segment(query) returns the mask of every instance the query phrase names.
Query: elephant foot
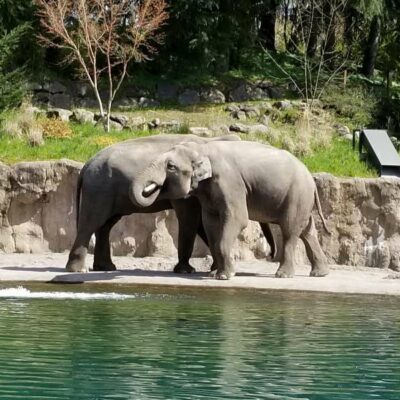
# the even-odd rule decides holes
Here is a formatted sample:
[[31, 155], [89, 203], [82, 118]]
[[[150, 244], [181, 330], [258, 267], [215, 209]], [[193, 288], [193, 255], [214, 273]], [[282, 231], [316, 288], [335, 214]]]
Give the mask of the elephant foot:
[[214, 278], [218, 280], [228, 280], [236, 275], [234, 271], [229, 271], [225, 270], [221, 271], [217, 271], [216, 269], [214, 270], [212, 270], [209, 274], [209, 276]]
[[75, 260], [71, 261], [68, 261], [66, 267], [67, 272], [73, 272], [86, 273], [88, 272], [88, 268], [86, 268], [85, 263], [81, 261]]
[[275, 277], [280, 278], [292, 278], [294, 275], [294, 270], [295, 269], [283, 266], [281, 267], [279, 267], [275, 274]]
[[117, 269], [114, 263], [110, 262], [109, 263], [101, 264], [97, 264], [93, 265], [93, 271], [114, 271]]
[[174, 268], [173, 272], [176, 273], [192, 273], [196, 272], [195, 268], [194, 268], [188, 263], [182, 262], [178, 262], [178, 263]]
[[328, 275], [329, 273], [329, 269], [328, 265], [324, 264], [322, 264], [322, 265], [314, 267], [311, 271], [310, 274], [311, 277], [323, 277]]
[[210, 270], [209, 275], [213, 277], [215, 277], [215, 275], [217, 271], [218, 268], [215, 262], [213, 262], [210, 268]]

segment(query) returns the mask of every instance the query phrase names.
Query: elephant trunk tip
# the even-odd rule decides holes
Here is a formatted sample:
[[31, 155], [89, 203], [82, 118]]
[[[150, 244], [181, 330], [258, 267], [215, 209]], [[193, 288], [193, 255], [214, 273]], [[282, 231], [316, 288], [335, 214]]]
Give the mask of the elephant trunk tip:
[[163, 186], [158, 184], [153, 181], [150, 181], [143, 185], [138, 184], [138, 182], [133, 183], [131, 186], [129, 195], [132, 202], [137, 206], [142, 208], [147, 207], [153, 204], [157, 197], [162, 187]]

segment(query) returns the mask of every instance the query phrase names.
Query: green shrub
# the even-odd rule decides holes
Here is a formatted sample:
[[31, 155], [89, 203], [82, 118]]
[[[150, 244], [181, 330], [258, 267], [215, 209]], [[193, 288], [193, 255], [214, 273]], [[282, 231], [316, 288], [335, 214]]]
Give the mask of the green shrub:
[[361, 86], [350, 86], [345, 89], [336, 86], [327, 89], [322, 99], [325, 108], [328, 108], [334, 110], [338, 118], [348, 125], [350, 129], [370, 126], [374, 124], [377, 116], [377, 108], [378, 100], [373, 91]]

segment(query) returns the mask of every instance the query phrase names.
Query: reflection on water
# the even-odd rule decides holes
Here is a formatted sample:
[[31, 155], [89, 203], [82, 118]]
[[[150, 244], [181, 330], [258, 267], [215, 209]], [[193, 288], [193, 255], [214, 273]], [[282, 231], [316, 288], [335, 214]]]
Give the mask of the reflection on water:
[[[86, 293], [93, 301], [80, 301], [65, 294], [62, 301], [45, 298], [31, 298], [5, 297], [0, 299], [0, 399], [279, 399], [345, 400], [354, 399], [373, 399], [398, 400], [400, 396], [400, 299], [387, 297], [284, 293], [280, 292], [204, 291], [160, 289], [151, 293], [119, 287], [122, 301], [111, 301], [106, 297]], [[31, 288], [31, 293], [48, 292], [48, 287]], [[69, 287], [59, 290], [69, 294], [74, 290]]]

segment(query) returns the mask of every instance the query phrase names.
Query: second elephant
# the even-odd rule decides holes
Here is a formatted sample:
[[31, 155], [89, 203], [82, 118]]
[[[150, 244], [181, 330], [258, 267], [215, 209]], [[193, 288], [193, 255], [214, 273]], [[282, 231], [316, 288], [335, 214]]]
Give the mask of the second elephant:
[[247, 226], [249, 218], [263, 224], [274, 223], [280, 226], [283, 239], [283, 255], [276, 277], [293, 277], [295, 264], [294, 255], [298, 239], [302, 238], [311, 264], [311, 276], [326, 276], [329, 271], [326, 258], [320, 246], [312, 214], [312, 209], [316, 203], [326, 231], [327, 228], [322, 214], [315, 182], [306, 167], [289, 152], [258, 143], [241, 141], [235, 142], [186, 143], [178, 145], [161, 155], [138, 176], [131, 188], [130, 195], [133, 201], [138, 202], [143, 206], [150, 206], [158, 195], [171, 199], [185, 198], [192, 195], [199, 199], [202, 209], [202, 219], [212, 255], [217, 266], [216, 279], [228, 279], [234, 275], [234, 270], [230, 255], [232, 247], [241, 230]]

